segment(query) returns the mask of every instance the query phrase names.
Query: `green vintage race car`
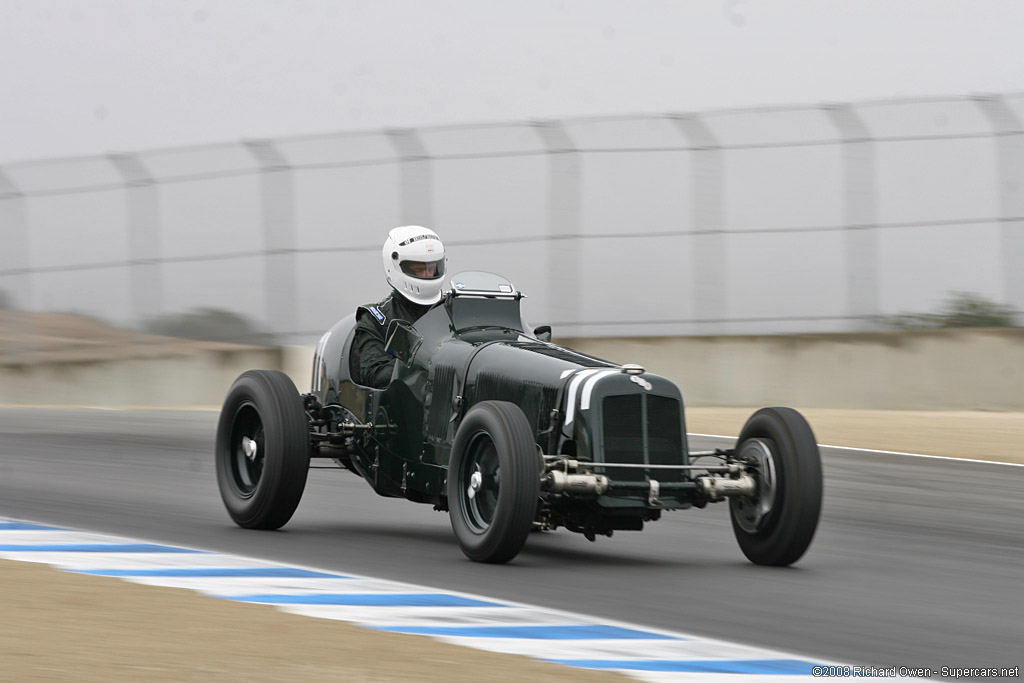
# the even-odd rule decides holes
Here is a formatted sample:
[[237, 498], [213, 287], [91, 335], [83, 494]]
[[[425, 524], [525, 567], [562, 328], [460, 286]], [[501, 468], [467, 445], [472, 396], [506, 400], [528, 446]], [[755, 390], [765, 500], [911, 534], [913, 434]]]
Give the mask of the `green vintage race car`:
[[479, 562], [506, 562], [518, 555], [532, 530], [568, 529], [592, 539], [619, 530], [639, 530], [664, 513], [729, 500], [733, 530], [744, 554], [757, 565], [789, 565], [801, 557], [810, 544], [819, 519], [822, 494], [822, 463], [812, 430], [800, 414], [789, 408], [765, 408], [755, 413], [744, 426], [735, 448], [696, 452], [688, 449], [682, 395], [675, 384], [636, 365], [620, 365], [552, 344], [549, 327], [530, 329], [520, 314], [521, 293], [505, 278], [478, 270], [456, 274], [442, 301], [414, 324], [392, 321], [385, 349], [397, 359], [391, 383], [381, 390], [354, 383], [350, 366], [355, 315], [342, 319], [321, 338], [313, 361], [312, 392], [300, 395], [287, 374], [258, 370], [243, 373], [230, 389], [220, 416], [216, 444], [216, 468], [221, 496], [232, 519], [243, 528], [276, 529], [288, 522], [301, 499], [311, 458], [327, 458], [362, 477], [381, 496], [398, 497], [448, 510], [455, 536], [466, 557]]

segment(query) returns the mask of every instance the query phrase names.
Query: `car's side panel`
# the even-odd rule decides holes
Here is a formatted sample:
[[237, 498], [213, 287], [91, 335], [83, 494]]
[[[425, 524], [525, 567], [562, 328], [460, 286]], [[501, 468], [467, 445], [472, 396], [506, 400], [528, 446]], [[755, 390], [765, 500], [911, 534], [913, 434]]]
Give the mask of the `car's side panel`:
[[313, 363], [311, 392], [322, 405], [340, 404], [344, 406], [364, 422], [369, 420], [369, 389], [355, 384], [351, 380], [349, 364], [351, 344], [355, 326], [355, 314], [351, 314], [337, 323], [321, 337], [315, 353]]
[[425, 439], [428, 445], [428, 462], [447, 466], [451, 446], [457, 427], [461, 408], [464, 404], [463, 394], [467, 367], [476, 347], [458, 339], [451, 339], [442, 344], [435, 350], [429, 374], [430, 380], [424, 401], [425, 423]]
[[559, 407], [561, 391], [569, 374], [579, 370], [581, 366], [569, 360], [537, 352], [517, 342], [498, 342], [481, 347], [473, 358], [466, 376], [465, 398], [467, 408], [486, 400], [499, 400], [513, 402], [522, 409], [539, 443], [547, 447], [545, 435], [552, 426], [552, 411]]

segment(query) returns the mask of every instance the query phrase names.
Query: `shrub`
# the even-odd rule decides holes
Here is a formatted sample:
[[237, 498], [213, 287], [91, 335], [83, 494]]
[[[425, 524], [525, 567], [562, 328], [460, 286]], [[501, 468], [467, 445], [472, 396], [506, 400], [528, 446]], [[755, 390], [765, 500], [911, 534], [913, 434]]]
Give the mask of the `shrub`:
[[188, 312], [161, 316], [147, 321], [144, 325], [145, 330], [153, 334], [208, 341], [215, 341], [262, 345], [274, 345], [274, 335], [262, 329], [255, 323], [246, 317], [231, 311], [213, 308], [199, 308]]
[[981, 327], [1013, 327], [1018, 325], [1019, 312], [1011, 306], [991, 301], [980, 295], [969, 292], [950, 292], [936, 313], [910, 313], [884, 317], [879, 320], [883, 326], [895, 329], [923, 329]]

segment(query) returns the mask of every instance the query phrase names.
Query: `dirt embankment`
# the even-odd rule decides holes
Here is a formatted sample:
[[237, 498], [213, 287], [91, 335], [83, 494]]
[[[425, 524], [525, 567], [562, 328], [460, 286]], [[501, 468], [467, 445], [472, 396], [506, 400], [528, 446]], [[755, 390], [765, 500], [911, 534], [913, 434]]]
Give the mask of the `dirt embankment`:
[[370, 631], [344, 622], [286, 614], [272, 607], [219, 600], [185, 590], [138, 585], [118, 579], [65, 573], [40, 564], [0, 560], [0, 681], [51, 681], [92, 683], [148, 681], [182, 683], [235, 680], [258, 682], [416, 682], [472, 683], [526, 680], [574, 683], [630, 680], [617, 674], [569, 668], [512, 655], [494, 654], [442, 643], [426, 637]]

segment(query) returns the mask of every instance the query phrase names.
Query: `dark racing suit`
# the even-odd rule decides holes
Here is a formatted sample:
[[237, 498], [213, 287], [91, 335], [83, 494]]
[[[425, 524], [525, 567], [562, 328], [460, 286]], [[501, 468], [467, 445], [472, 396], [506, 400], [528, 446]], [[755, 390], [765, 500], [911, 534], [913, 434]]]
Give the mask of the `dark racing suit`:
[[379, 303], [358, 307], [356, 315], [357, 320], [352, 346], [352, 358], [350, 367], [353, 373], [353, 380], [358, 384], [378, 388], [385, 388], [389, 383], [393, 373], [395, 358], [385, 353], [384, 346], [389, 325], [392, 320], [405, 320], [412, 325], [434, 306], [415, 304], [393, 289], [391, 294]]

